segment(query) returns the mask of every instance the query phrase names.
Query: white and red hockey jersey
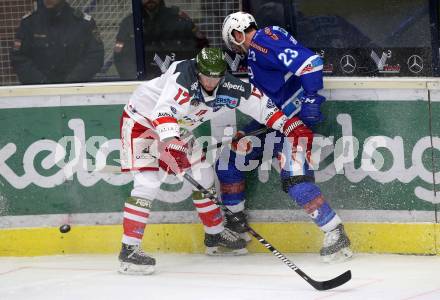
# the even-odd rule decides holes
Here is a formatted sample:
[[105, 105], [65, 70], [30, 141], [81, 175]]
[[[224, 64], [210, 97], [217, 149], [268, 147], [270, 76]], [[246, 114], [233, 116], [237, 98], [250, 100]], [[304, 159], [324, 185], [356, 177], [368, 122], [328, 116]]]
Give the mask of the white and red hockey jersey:
[[274, 104], [267, 96], [251, 84], [242, 81], [227, 73], [212, 94], [208, 95], [200, 85], [197, 78], [196, 60], [186, 60], [173, 63], [165, 74], [159, 77], [141, 84], [134, 92], [125, 108], [125, 112], [133, 119], [145, 127], [154, 129], [161, 140], [171, 137], [179, 137], [180, 126], [190, 131], [204, 122], [214, 118], [231, 109], [237, 109], [270, 128], [280, 130], [287, 118]]

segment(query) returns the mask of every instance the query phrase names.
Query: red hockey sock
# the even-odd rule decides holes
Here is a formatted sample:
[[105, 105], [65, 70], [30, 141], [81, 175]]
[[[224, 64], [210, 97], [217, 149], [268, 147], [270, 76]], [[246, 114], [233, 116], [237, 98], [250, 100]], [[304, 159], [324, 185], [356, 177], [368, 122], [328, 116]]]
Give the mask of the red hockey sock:
[[123, 220], [123, 226], [124, 232], [122, 242], [129, 245], [140, 244], [143, 237], [147, 221], [150, 214], [151, 202], [150, 200], [132, 197], [130, 197], [126, 202], [124, 207]]
[[224, 230], [223, 223], [223, 216], [220, 209], [211, 199], [207, 198], [203, 198], [200, 192], [193, 192], [193, 202], [195, 206], [198, 213], [200, 219], [204, 226], [206, 233], [212, 234], [216, 234]]

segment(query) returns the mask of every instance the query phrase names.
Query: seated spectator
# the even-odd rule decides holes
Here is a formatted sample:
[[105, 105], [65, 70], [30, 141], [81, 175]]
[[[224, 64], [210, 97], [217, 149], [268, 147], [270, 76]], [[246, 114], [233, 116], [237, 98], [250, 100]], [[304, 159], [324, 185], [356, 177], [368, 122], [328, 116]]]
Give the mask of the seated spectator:
[[[374, 46], [370, 39], [358, 29], [355, 25], [338, 15], [329, 15], [305, 16], [301, 11], [297, 11], [292, 20], [296, 23], [297, 31], [295, 38], [307, 47], [314, 48], [354, 48]], [[279, 26], [283, 28], [287, 27], [284, 11], [284, 7], [283, 3], [271, 1], [263, 4], [258, 8], [255, 14], [255, 18], [258, 25], [261, 29], [267, 26]]]
[[[150, 79], [158, 76], [166, 69], [167, 65], [161, 67], [154, 59], [156, 54], [164, 63], [167, 55], [171, 60], [180, 60], [192, 58], [204, 47], [208, 46], [208, 40], [189, 17], [176, 6], [167, 7], [163, 0], [143, 0], [143, 33], [147, 79]], [[116, 40], [114, 51], [114, 61], [118, 72], [121, 78], [125, 80], [136, 79], [137, 68], [136, 63], [135, 46], [133, 26], [133, 16], [130, 14], [122, 20]]]
[[71, 7], [65, 0], [43, 0], [42, 4], [33, 12], [24, 16], [17, 31], [11, 55], [12, 64], [22, 84], [70, 83], [90, 81], [103, 65], [104, 53], [104, 47], [95, 23], [91, 16]]

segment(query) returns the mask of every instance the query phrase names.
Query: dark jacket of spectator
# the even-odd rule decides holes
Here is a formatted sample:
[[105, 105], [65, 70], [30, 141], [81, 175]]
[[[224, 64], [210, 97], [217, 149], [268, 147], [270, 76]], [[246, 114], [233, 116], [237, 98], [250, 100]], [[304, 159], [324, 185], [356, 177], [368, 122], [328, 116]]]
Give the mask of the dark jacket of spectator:
[[[143, 0], [144, 7], [143, 14], [143, 33], [145, 56], [147, 78], [154, 78], [161, 74], [161, 69], [154, 57], [157, 54], [161, 61], [159, 64], [165, 62], [166, 68], [166, 55], [172, 60], [181, 60], [195, 57], [198, 52], [204, 47], [209, 45], [207, 38], [197, 27], [191, 19], [176, 6], [166, 7], [163, 0]], [[136, 67], [135, 46], [133, 24], [133, 16], [129, 15], [122, 20], [116, 40], [114, 51], [114, 60], [116, 67], [121, 79], [136, 79]]]
[[90, 81], [103, 65], [104, 55], [104, 47], [95, 23], [91, 16], [74, 9], [62, 0], [56, 8], [48, 9], [43, 5], [34, 12], [23, 17], [16, 35], [11, 55], [12, 64], [22, 84], [62, 83], [83, 82]]
[[[355, 26], [340, 16], [334, 15], [312, 16], [305, 16], [301, 11], [297, 11], [293, 21], [296, 22], [297, 32], [294, 36], [300, 42], [307, 47], [314, 48], [356, 48], [373, 46], [372, 41]], [[267, 26], [279, 26], [285, 28], [288, 22], [285, 18], [283, 4], [278, 2], [266, 2], [259, 7], [255, 14], [256, 21], [259, 27], [263, 28]]]

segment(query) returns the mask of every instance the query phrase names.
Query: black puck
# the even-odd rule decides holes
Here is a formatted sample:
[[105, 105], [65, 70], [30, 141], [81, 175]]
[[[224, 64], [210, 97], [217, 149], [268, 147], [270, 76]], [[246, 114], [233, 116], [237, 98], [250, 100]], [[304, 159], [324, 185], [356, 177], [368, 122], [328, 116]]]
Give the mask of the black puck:
[[70, 231], [71, 230], [71, 226], [68, 224], [64, 224], [59, 227], [59, 231], [62, 233], [66, 233]]

